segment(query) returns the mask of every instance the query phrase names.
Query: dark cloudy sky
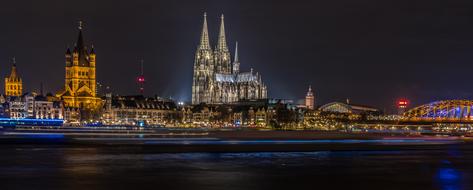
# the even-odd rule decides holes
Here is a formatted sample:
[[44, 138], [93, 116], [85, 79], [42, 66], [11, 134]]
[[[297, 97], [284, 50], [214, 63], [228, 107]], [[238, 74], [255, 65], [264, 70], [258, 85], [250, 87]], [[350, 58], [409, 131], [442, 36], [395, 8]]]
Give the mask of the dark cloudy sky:
[[64, 54], [66, 47], [74, 45], [77, 35], [77, 20], [85, 20], [84, 35], [86, 42], [95, 46], [97, 54], [97, 71], [98, 81], [111, 87], [114, 92], [121, 94], [132, 94], [137, 93], [135, 79], [139, 71], [139, 59], [145, 59], [146, 91], [148, 95], [171, 96], [178, 100], [190, 100], [194, 52], [198, 43], [204, 10], [208, 13], [211, 43], [215, 44], [220, 13], [225, 13], [228, 44], [233, 52], [234, 41], [238, 40], [240, 47], [240, 57], [243, 71], [253, 68], [263, 74], [264, 81], [268, 84], [270, 97], [296, 99], [303, 98], [309, 84], [316, 90], [318, 104], [349, 98], [355, 103], [371, 105], [390, 110], [397, 97], [408, 97], [414, 105], [441, 99], [473, 98], [473, 86], [471, 81], [473, 68], [473, 0], [431, 1], [334, 0], [248, 1], [237, 0], [231, 1], [221, 0], [209, 1], [187, 0], [152, 1], [136, 0], [131, 1], [79, 0], [72, 1], [60, 0], [20, 0], [15, 1], [2, 1], [0, 8], [0, 73], [3, 77], [10, 71], [10, 57], [16, 56], [19, 71], [23, 78], [27, 91], [37, 90], [42, 81], [46, 90], [54, 92], [62, 88], [64, 75]]

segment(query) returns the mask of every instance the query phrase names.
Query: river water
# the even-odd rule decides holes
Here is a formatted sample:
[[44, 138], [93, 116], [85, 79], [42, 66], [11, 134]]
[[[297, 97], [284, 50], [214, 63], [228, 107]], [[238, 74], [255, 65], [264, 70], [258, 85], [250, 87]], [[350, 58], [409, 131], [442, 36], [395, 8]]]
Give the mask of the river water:
[[40, 146], [25, 146], [5, 145], [0, 147], [0, 189], [139, 189], [243, 189], [247, 190], [258, 189], [378, 189], [440, 189], [444, 190], [473, 189], [473, 145], [453, 144], [446, 146], [433, 146], [424, 150], [397, 150], [335, 151], [295, 152], [214, 153], [155, 153], [135, 151], [125, 147], [119, 151], [109, 151], [110, 147], [75, 147], [46, 145]]

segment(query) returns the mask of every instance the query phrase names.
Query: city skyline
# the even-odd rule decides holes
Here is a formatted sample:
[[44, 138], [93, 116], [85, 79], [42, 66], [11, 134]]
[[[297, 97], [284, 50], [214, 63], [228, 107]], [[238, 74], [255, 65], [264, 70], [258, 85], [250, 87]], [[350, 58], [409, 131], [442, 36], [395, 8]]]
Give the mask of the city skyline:
[[[468, 78], [468, 71], [472, 68], [471, 45], [473, 41], [470, 34], [473, 28], [467, 19], [471, 12], [459, 4], [451, 4], [442, 7], [438, 4], [422, 9], [422, 2], [417, 5], [423, 12], [423, 19], [411, 20], [409, 9], [399, 12], [391, 12], [396, 8], [402, 8], [402, 3], [386, 8], [384, 4], [371, 3], [369, 7], [363, 7], [367, 2], [334, 4], [310, 3], [290, 4], [276, 3], [270, 8], [264, 9], [264, 3], [248, 4], [238, 1], [223, 3], [209, 1], [198, 4], [188, 3], [184, 6], [178, 6], [179, 2], [173, 3], [138, 2], [132, 9], [144, 9], [139, 14], [120, 16], [120, 12], [127, 8], [122, 1], [102, 11], [97, 11], [105, 4], [100, 2], [93, 6], [76, 5], [69, 10], [65, 9], [67, 3], [56, 3], [58, 8], [45, 12], [38, 11], [54, 4], [30, 3], [31, 7], [22, 8], [14, 2], [2, 9], [2, 18], [5, 28], [0, 34], [3, 44], [0, 50], [1, 75], [6, 77], [11, 67], [11, 58], [16, 56], [18, 71], [23, 79], [25, 91], [38, 90], [42, 81], [45, 91], [55, 93], [63, 86], [64, 70], [64, 51], [75, 40], [78, 20], [85, 21], [84, 34], [88, 44], [93, 42], [98, 53], [97, 80], [119, 94], [138, 94], [135, 80], [140, 71], [140, 60], [145, 59], [146, 95], [171, 96], [177, 100], [190, 101], [192, 77], [193, 54], [198, 43], [201, 26], [201, 17], [204, 11], [209, 14], [209, 30], [214, 32], [210, 36], [216, 36], [219, 14], [226, 14], [229, 41], [240, 41], [240, 58], [245, 64], [242, 69], [247, 70], [251, 67], [264, 72], [270, 98], [303, 99], [308, 85], [312, 85], [319, 104], [349, 98], [355, 103], [374, 105], [381, 108], [392, 109], [397, 98], [406, 97], [415, 105], [442, 99], [470, 99], [473, 91], [465, 85], [444, 81], [441, 76], [465, 82]], [[336, 18], [327, 10], [339, 10]], [[374, 15], [381, 20], [371, 19], [370, 15]], [[235, 51], [230, 44], [230, 52]]]
[[421, 189], [473, 189], [473, 88], [468, 85], [473, 64], [473, 0], [444, 1], [412, 0], [407, 1], [351, 0], [322, 1], [318, 0], [275, 1], [271, 0], [85, 0], [75, 1], [43, 0], [3, 1], [0, 12], [0, 76], [3, 80], [0, 98], [0, 189], [149, 189], [231, 189], [242, 190], [323, 188], [330, 189], [396, 190]]

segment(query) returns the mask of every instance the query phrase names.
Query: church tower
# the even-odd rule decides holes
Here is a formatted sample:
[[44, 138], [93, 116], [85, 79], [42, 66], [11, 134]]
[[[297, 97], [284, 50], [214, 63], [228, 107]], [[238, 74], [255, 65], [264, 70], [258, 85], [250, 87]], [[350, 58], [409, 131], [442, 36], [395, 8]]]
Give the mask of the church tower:
[[13, 64], [10, 75], [5, 78], [5, 95], [8, 96], [21, 96], [23, 92], [22, 81], [21, 77], [18, 74], [16, 68], [16, 61], [14, 57], [13, 59]]
[[307, 93], [307, 94], [305, 98], [305, 104], [306, 108], [312, 110], [314, 109], [315, 99], [315, 98], [312, 91], [311, 87], [310, 85]]
[[222, 13], [221, 18], [221, 20], [219, 33], [217, 47], [214, 53], [215, 57], [215, 61], [216, 71], [217, 73], [226, 74], [231, 74], [232, 72], [230, 53], [227, 45], [225, 32], [224, 21], [224, 16]]
[[58, 95], [64, 100], [65, 106], [93, 110], [98, 109], [101, 105], [101, 99], [96, 97], [96, 56], [93, 45], [89, 51], [88, 48], [85, 44], [82, 33], [83, 28], [82, 26], [82, 22], [79, 22], [79, 32], [77, 41], [71, 54], [69, 47], [65, 54], [65, 61], [66, 65], [65, 70], [65, 83], [64, 90]]
[[207, 24], [207, 17], [205, 12], [202, 31], [200, 39], [200, 43], [195, 54], [192, 91], [192, 104], [198, 104], [204, 102], [211, 102], [213, 88], [214, 76], [214, 69], [215, 69], [213, 52], [210, 46], [208, 29]]

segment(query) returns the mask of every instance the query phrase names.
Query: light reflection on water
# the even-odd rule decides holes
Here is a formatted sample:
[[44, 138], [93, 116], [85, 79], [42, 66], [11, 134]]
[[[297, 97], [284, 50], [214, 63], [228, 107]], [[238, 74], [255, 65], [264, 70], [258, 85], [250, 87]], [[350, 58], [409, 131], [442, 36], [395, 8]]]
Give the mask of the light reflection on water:
[[451, 162], [447, 161], [449, 160], [444, 160], [442, 166], [438, 169], [437, 178], [437, 179], [442, 190], [457, 190], [462, 189], [461, 186], [461, 173], [456, 169], [452, 166]]
[[389, 155], [402, 154], [402, 151], [315, 151], [311, 152], [254, 152], [232, 153], [168, 153], [146, 154], [112, 154], [76, 155], [67, 158], [68, 160], [73, 162], [88, 161], [98, 161], [105, 160], [109, 161], [120, 160], [133, 160], [140, 159], [153, 161], [174, 160], [219, 160], [221, 161], [237, 159], [253, 159], [257, 160], [266, 159], [301, 159], [314, 158], [345, 157], [376, 155]]
[[[46, 184], [56, 183], [61, 185], [58, 189], [63, 189], [71, 187], [87, 187], [83, 184], [99, 186], [105, 183], [104, 188], [110, 186], [111, 182], [118, 181], [122, 182], [118, 188], [129, 188], [136, 184], [130, 179], [139, 179], [140, 183], [171, 189], [177, 185], [184, 189], [219, 189], [223, 186], [235, 189], [275, 189], [287, 187], [311, 187], [316, 182], [320, 187], [331, 185], [335, 189], [339, 188], [364, 189], [440, 189], [447, 190], [466, 189], [471, 182], [464, 176], [472, 176], [473, 164], [473, 152], [465, 149], [458, 149], [453, 146], [445, 149], [413, 150], [349, 151], [282, 152], [215, 153], [148, 153], [124, 148], [123, 152], [109, 151], [104, 148], [22, 148], [0, 149], [0, 183], [0, 189], [14, 189], [34, 185], [48, 189]], [[14, 179], [20, 179], [26, 183], [14, 183]], [[1, 188], [4, 184], [9, 184], [11, 188]]]
[[362, 143], [379, 144], [417, 144], [440, 143], [452, 143], [447, 141], [442, 140], [432, 141], [434, 140], [412, 139], [371, 139], [367, 140], [353, 139], [327, 140], [171, 140], [162, 139], [158, 140], [145, 140], [143, 144], [174, 144], [197, 145], [253, 145], [276, 144], [324, 144], [328, 143], [333, 144], [358, 144]]

